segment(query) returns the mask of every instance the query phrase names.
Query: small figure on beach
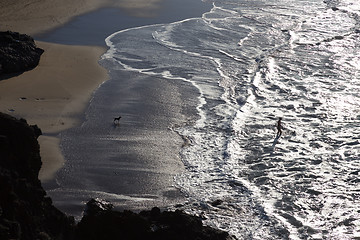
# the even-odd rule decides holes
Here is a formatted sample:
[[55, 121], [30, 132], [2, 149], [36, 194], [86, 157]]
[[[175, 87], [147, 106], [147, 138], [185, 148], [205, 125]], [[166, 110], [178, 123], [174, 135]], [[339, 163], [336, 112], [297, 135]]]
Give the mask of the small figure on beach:
[[113, 119], [114, 124], [117, 124], [117, 126], [120, 122], [121, 116], [114, 118], [114, 121]]
[[282, 117], [279, 117], [278, 121], [277, 122], [277, 133], [276, 138], [280, 138], [280, 137], [282, 134], [282, 128], [283, 128], [282, 124], [281, 120], [282, 122]]

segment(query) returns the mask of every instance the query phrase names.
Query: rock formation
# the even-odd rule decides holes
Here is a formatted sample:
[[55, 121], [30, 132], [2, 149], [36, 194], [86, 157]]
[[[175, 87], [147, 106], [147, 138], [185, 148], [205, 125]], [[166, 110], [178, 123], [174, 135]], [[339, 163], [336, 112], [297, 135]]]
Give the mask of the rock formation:
[[29, 126], [24, 119], [18, 120], [7, 115], [0, 113], [0, 239], [22, 239], [26, 240], [43, 239], [68, 239], [73, 231], [74, 222], [73, 218], [68, 217], [53, 206], [50, 198], [46, 197], [46, 193], [42, 187], [38, 177], [38, 173], [41, 166], [41, 161], [37, 139], [39, 132], [38, 126]]
[[43, 240], [53, 239], [60, 240], [72, 240], [77, 239], [81, 240], [134, 239], [155, 239], [160, 240], [164, 239], [183, 240], [197, 239], [218, 240], [233, 239], [225, 232], [204, 226], [198, 217], [188, 215], [180, 211], [170, 212], [166, 211], [161, 212], [159, 208], [154, 208], [150, 211], [143, 211], [138, 214], [130, 211], [114, 211], [112, 205], [106, 201], [92, 200], [88, 202], [85, 215], [77, 225], [72, 217], [67, 216], [52, 205], [51, 199], [47, 196], [38, 178], [41, 162], [37, 137], [41, 134], [41, 130], [36, 126], [29, 126], [24, 118], [19, 120], [0, 112], [0, 239]]
[[16, 73], [20, 73], [31, 69], [37, 66], [39, 62], [41, 56], [44, 51], [36, 46], [33, 38], [27, 35], [9, 31], [5, 32], [0, 32], [0, 75], [5, 74]]
[[155, 207], [149, 211], [143, 211], [137, 214], [131, 211], [125, 211], [121, 212], [113, 211], [111, 204], [98, 200], [93, 199], [87, 203], [86, 213], [78, 225], [76, 235], [76, 239], [84, 240], [97, 239], [109, 240], [116, 239], [136, 239], [159, 240], [189, 240], [193, 239], [200, 240], [217, 240], [234, 239], [228, 233], [205, 226], [204, 227], [199, 217], [189, 215], [179, 210], [174, 211], [165, 211], [161, 212], [159, 208]]

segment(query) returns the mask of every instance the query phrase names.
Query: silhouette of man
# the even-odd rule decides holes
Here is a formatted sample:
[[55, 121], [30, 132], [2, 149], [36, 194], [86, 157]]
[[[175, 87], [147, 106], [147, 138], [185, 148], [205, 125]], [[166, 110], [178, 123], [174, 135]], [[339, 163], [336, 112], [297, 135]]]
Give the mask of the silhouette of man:
[[282, 117], [279, 117], [279, 120], [277, 122], [277, 133], [276, 138], [279, 138], [282, 134], [282, 124], [281, 120], [282, 122]]

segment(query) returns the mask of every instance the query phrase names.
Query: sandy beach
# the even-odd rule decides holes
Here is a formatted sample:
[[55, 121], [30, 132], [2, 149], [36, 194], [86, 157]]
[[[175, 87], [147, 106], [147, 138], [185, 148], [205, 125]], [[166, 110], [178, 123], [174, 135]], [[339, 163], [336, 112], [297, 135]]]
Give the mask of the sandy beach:
[[55, 136], [60, 132], [75, 125], [79, 120], [79, 113], [83, 112], [91, 96], [91, 93], [107, 78], [106, 71], [97, 62], [100, 56], [104, 53], [105, 49], [101, 47], [70, 46], [37, 42], [37, 45], [45, 51], [41, 58], [39, 65], [34, 69], [7, 80], [0, 81], [0, 98], [1, 102], [0, 111], [7, 113], [19, 118], [25, 118], [29, 124], [37, 124], [42, 130], [44, 135], [39, 138], [41, 146], [41, 150], [43, 166], [40, 176], [42, 180], [46, 180], [50, 178], [62, 164], [63, 158], [57, 144], [59, 140]]
[[[94, 90], [107, 79], [106, 70], [98, 65], [99, 58], [107, 50], [103, 47], [83, 46], [72, 46], [42, 42], [35, 42], [39, 47], [45, 50], [37, 67], [18, 76], [0, 81], [0, 111], [7, 113], [19, 118], [25, 118], [31, 124], [36, 124], [43, 130], [43, 135], [39, 139], [43, 164], [39, 177], [43, 181], [51, 179], [56, 171], [63, 165], [64, 159], [59, 148], [59, 140], [57, 136], [60, 131], [71, 127], [79, 122], [79, 114], [83, 112]], [[25, 1], [0, 1], [0, 30], [5, 31], [9, 30], [32, 35], [60, 26], [69, 21], [73, 17], [96, 9], [104, 5], [105, 1], [92, 0], [74, 1], [45, 1], [29, 3]]]
[[[29, 124], [36, 124], [42, 129], [43, 135], [39, 137], [41, 156], [43, 164], [39, 176], [43, 184], [47, 184], [48, 190], [54, 201], [59, 200], [57, 204], [61, 205], [61, 198], [66, 195], [60, 192], [61, 197], [55, 197], [56, 193], [51, 192], [55, 175], [61, 169], [67, 169], [66, 161], [74, 161], [73, 156], [66, 155], [60, 148], [63, 135], [83, 122], [84, 113], [95, 90], [109, 78], [108, 73], [98, 62], [102, 54], [106, 52], [104, 38], [120, 28], [125, 28], [153, 23], [178, 21], [186, 17], [200, 16], [208, 7], [198, 6], [197, 11], [188, 4], [190, 11], [176, 11], [183, 4], [175, 0], [164, 1], [160, 0], [147, 1], [143, 0], [132, 1], [128, 0], [115, 1], [85, 0], [73, 2], [67, 0], [60, 3], [56, 1], [36, 2], [29, 5], [27, 1], [7, 2], [0, 2], [0, 31], [10, 30], [28, 34], [38, 39], [47, 34], [56, 37], [54, 39], [36, 42], [37, 46], [45, 50], [37, 67], [14, 77], [0, 81], [0, 111], [8, 113], [18, 118], [25, 118]], [[178, 135], [168, 131], [168, 127], [184, 120], [180, 110], [173, 112], [174, 106], [183, 101], [179, 98], [169, 102], [170, 96], [177, 96], [179, 90], [169, 96], [165, 102], [169, 104], [160, 115], [144, 114], [148, 109], [151, 113], [159, 109], [158, 90], [169, 84], [164, 82], [157, 88], [149, 92], [153, 85], [150, 81], [146, 84], [141, 81], [135, 81], [124, 73], [120, 78], [124, 82], [116, 89], [124, 89], [122, 102], [126, 102], [139, 94], [139, 91], [144, 91], [144, 97], [140, 99], [137, 106], [134, 102], [129, 108], [115, 110], [126, 115], [128, 110], [146, 118], [130, 122], [125, 116], [124, 121], [129, 131], [121, 132], [125, 144], [112, 148], [122, 153], [117, 157], [133, 165], [133, 170], [117, 167], [122, 174], [116, 174], [117, 178], [124, 178], [121, 182], [125, 183], [108, 192], [150, 195], [165, 195], [156, 201], [172, 201], [179, 198], [177, 190], [173, 188], [173, 177], [184, 168], [178, 154], [182, 142]], [[158, 136], [162, 139], [168, 138], [167, 142], [170, 147], [164, 147], [156, 138], [146, 139], [150, 131], [140, 132], [134, 137], [135, 132], [149, 122], [156, 122], [156, 126], [151, 126], [152, 136]], [[142, 107], [143, 103], [149, 101], [145, 94], [154, 94], [155, 97], [151, 108], [146, 109]], [[94, 181], [99, 181], [99, 185], [107, 186], [112, 179], [103, 180], [99, 174]], [[138, 84], [137, 91], [129, 91], [128, 86]], [[108, 110], [110, 125], [115, 113]], [[85, 149], [91, 152], [87, 145], [83, 149], [75, 150], [74, 154]], [[68, 42], [69, 39], [78, 39], [78, 43]], [[74, 203], [80, 204], [76, 193]], [[77, 142], [79, 133], [72, 137]], [[81, 138], [88, 133], [80, 133]], [[139, 149], [143, 149], [145, 153], [139, 153]], [[124, 184], [134, 179], [132, 184]], [[92, 25], [91, 20], [99, 24]], [[104, 16], [109, 16], [106, 23]], [[167, 91], [160, 96], [168, 95]], [[93, 155], [102, 153], [95, 151]], [[170, 89], [177, 89], [171, 85]], [[100, 111], [101, 116], [106, 113]], [[88, 25], [93, 26], [89, 30]], [[111, 27], [105, 28], [102, 25]]]
[[87, 13], [103, 7], [116, 7], [121, 9], [134, 16], [141, 17], [152, 17], [160, 7], [160, 3], [164, 0], [79, 0], [75, 1], [71, 0], [55, 1], [57, 0], [37, 1], [21, 0], [17, 1], [7, 0], [0, 1], [0, 30], [10, 30], [32, 35], [47, 31], [65, 24], [70, 21], [73, 17]]
[[5, 0], [0, 2], [0, 23], [1, 21], [0, 30], [8, 30], [15, 31], [31, 35], [57, 27], [69, 21], [73, 17], [96, 9], [104, 5], [107, 1], [93, 0], [84, 0], [74, 1], [70, 0], [58, 1], [54, 0], [42, 1], [31, 1], [23, 0], [17, 1]]

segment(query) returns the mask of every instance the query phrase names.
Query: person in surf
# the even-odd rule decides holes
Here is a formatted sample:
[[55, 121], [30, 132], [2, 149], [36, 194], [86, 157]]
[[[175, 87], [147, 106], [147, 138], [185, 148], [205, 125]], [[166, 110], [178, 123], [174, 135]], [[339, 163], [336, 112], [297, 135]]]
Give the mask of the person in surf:
[[279, 117], [278, 121], [277, 122], [277, 133], [276, 138], [280, 138], [280, 136], [282, 135], [282, 131], [283, 127], [282, 124], [281, 120], [282, 122], [282, 117]]

